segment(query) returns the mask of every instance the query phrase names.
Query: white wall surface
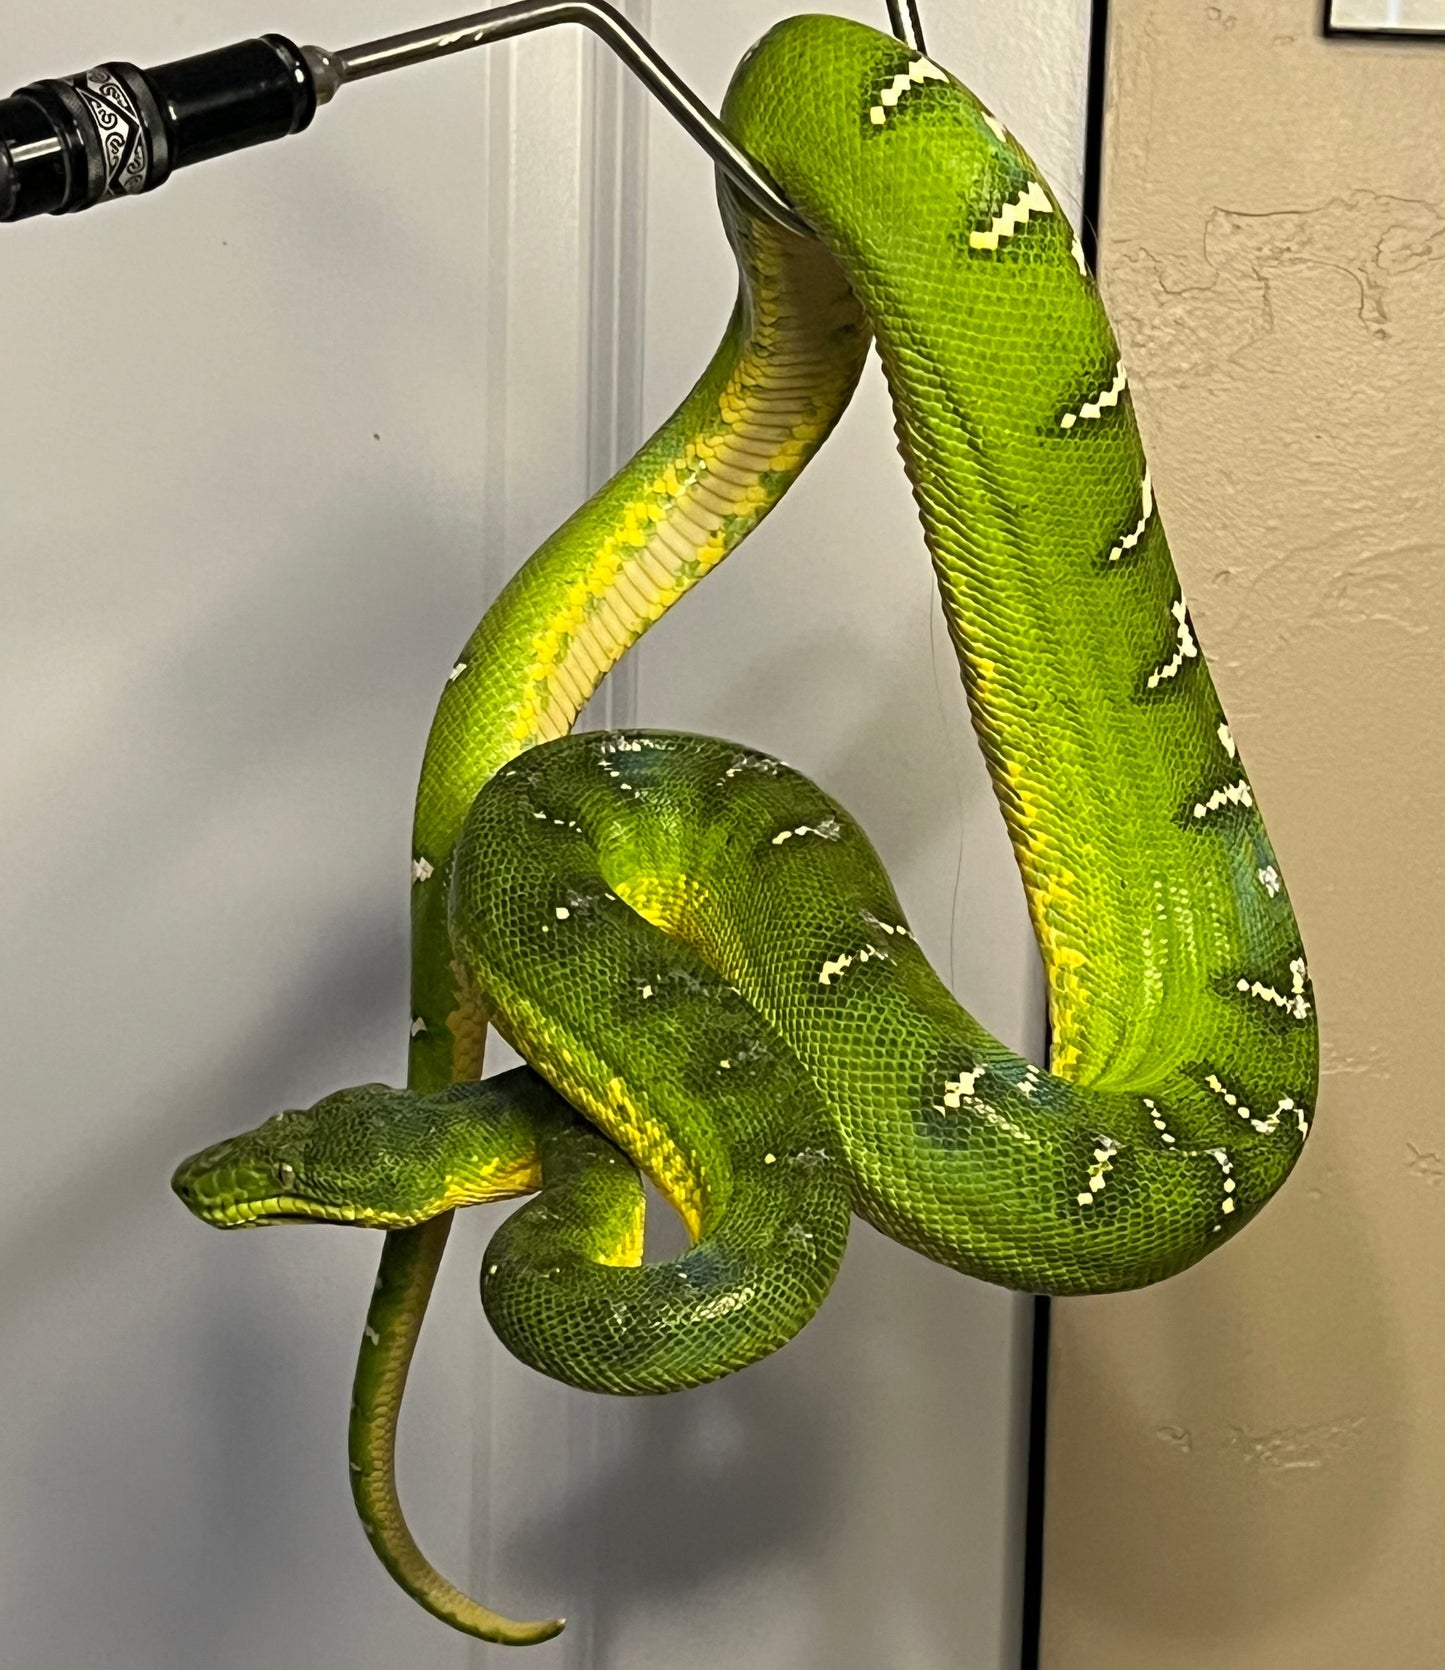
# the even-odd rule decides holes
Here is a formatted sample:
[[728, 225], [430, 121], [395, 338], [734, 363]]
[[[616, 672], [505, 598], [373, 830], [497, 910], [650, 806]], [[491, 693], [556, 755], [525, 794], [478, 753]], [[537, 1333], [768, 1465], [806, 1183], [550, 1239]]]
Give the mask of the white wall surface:
[[[459, 1666], [521, 1661], [453, 1636], [393, 1590], [354, 1523], [343, 1458], [349, 1378], [378, 1244], [370, 1235], [300, 1229], [224, 1238], [192, 1222], [167, 1192], [169, 1169], [190, 1148], [343, 1084], [403, 1074], [410, 797], [439, 681], [491, 594], [591, 483], [684, 392], [720, 332], [734, 287], [705, 163], [659, 114], [648, 119], [574, 30], [349, 89], [305, 137], [181, 175], [149, 201], [0, 230], [0, 492], [5, 528], [0, 670], [0, 1025], [5, 1100], [0, 1305], [0, 1663], [22, 1670]], [[494, 1603], [529, 1615], [561, 1605], [574, 1621], [542, 1667], [1004, 1667], [1014, 1652], [1025, 1307], [927, 1263], [859, 1227], [837, 1290], [811, 1328], [777, 1359], [694, 1395], [620, 1405], [553, 1387], [505, 1357], [486, 1336], [474, 1284], [490, 1213], [459, 1223], [419, 1356], [402, 1437], [403, 1490], [425, 1547]], [[644, 644], [608, 701], [613, 717], [711, 730], [780, 752], [848, 803], [883, 849], [920, 936], [966, 1001], [1011, 1042], [1037, 1048], [1040, 1004], [1017, 878], [968, 731], [877, 377], [835, 440], [770, 524]], [[335, 46], [440, 16], [415, 0], [212, 0], [205, 6], [54, 0], [6, 24], [0, 59], [4, 87], [118, 56], [151, 63], [274, 27]], [[1079, 188], [1087, 0], [973, 8], [934, 0], [928, 43], [1012, 124], [1066, 197]], [[713, 104], [741, 52], [787, 5], [651, 0], [651, 34]], [[881, 24], [882, 0], [833, 7]]]

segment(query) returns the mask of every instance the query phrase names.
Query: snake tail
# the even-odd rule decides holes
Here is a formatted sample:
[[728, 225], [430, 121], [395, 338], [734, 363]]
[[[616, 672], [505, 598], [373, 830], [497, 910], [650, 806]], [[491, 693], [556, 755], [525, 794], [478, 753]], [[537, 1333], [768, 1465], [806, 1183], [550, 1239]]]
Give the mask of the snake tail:
[[354, 1379], [350, 1429], [349, 1461], [353, 1498], [365, 1533], [382, 1564], [400, 1586], [434, 1616], [459, 1631], [485, 1641], [508, 1645], [534, 1645], [561, 1633], [565, 1619], [517, 1622], [481, 1605], [438, 1573], [418, 1546], [405, 1519], [396, 1487], [395, 1452], [400, 1407], [411, 1361], [452, 1222], [450, 1211], [413, 1229], [388, 1233]]

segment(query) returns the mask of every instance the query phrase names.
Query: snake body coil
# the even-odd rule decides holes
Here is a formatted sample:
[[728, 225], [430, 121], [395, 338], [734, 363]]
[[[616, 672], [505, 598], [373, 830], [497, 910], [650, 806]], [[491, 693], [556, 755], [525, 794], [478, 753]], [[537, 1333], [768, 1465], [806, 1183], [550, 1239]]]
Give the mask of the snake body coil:
[[[718, 356], [677, 415], [511, 582], [453, 668], [428, 746], [416, 816], [412, 1090], [375, 1119], [341, 1097], [321, 1124], [348, 1130], [354, 1167], [381, 1166], [411, 1203], [392, 1217], [296, 1184], [306, 1145], [278, 1158], [295, 1129], [271, 1124], [256, 1183], [241, 1180], [255, 1136], [192, 1161], [188, 1200], [214, 1217], [347, 1216], [393, 1229], [361, 1354], [352, 1432], [357, 1499], [377, 1551], [417, 1599], [459, 1627], [493, 1640], [537, 1640], [560, 1625], [509, 1625], [441, 1582], [409, 1540], [390, 1477], [397, 1401], [452, 1205], [544, 1185], [492, 1244], [483, 1286], [488, 1313], [512, 1348], [549, 1373], [593, 1388], [644, 1392], [700, 1382], [777, 1347], [813, 1314], [841, 1258], [849, 1208], [932, 1259], [1010, 1286], [1070, 1295], [1139, 1286], [1182, 1269], [1234, 1234], [1281, 1184], [1308, 1134], [1318, 1071], [1313, 995], [1289, 900], [1171, 563], [1118, 350], [1076, 238], [1027, 156], [964, 86], [898, 41], [836, 18], [799, 17], [777, 27], [739, 68], [724, 120], [818, 233], [810, 242], [760, 220], [725, 187], [723, 208], [744, 275], [740, 302]], [[918, 952], [883, 868], [849, 815], [803, 777], [745, 747], [645, 730], [562, 740], [610, 664], [756, 525], [824, 439], [852, 393], [871, 336], [877, 342], [971, 710], [1020, 866], [1048, 977], [1054, 1053], [1047, 1072], [1007, 1051], [956, 1003]], [[641, 1266], [637, 1183], [616, 1148], [649, 1174], [686, 1217], [697, 1244], [672, 1265]], [[615, 1149], [530, 1078], [447, 1090], [477, 1075], [490, 1021]], [[460, 1166], [437, 1133], [476, 1116]]]

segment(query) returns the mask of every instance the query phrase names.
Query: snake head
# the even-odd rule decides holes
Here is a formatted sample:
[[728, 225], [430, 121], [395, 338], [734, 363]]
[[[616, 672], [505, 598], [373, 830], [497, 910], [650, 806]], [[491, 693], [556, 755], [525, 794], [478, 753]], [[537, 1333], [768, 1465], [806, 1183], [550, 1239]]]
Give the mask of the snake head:
[[310, 1109], [282, 1111], [250, 1131], [212, 1145], [183, 1161], [172, 1177], [172, 1188], [189, 1210], [205, 1222], [221, 1228], [241, 1228], [281, 1222], [316, 1221], [391, 1228], [417, 1219], [396, 1209], [396, 1157], [385, 1137], [387, 1100], [406, 1094], [376, 1083], [334, 1093]]
[[458, 1084], [429, 1095], [373, 1083], [335, 1092], [308, 1109], [281, 1112], [250, 1131], [204, 1149], [179, 1165], [171, 1186], [188, 1208], [204, 1221], [224, 1229], [302, 1220], [388, 1230], [409, 1227], [461, 1206], [528, 1193], [540, 1186], [539, 1131], [570, 1126], [576, 1117], [569, 1106], [528, 1069], [516, 1069], [487, 1082]]

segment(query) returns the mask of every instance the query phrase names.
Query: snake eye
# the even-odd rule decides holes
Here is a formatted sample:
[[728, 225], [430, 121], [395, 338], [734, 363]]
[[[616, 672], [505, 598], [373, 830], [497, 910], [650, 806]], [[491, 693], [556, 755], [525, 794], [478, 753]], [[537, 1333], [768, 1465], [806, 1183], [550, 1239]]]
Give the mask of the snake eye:
[[290, 1164], [283, 1161], [278, 1164], [275, 1169], [276, 1181], [282, 1189], [288, 1191], [295, 1185], [295, 1170]]

